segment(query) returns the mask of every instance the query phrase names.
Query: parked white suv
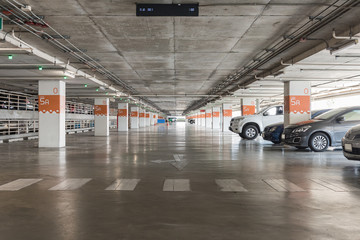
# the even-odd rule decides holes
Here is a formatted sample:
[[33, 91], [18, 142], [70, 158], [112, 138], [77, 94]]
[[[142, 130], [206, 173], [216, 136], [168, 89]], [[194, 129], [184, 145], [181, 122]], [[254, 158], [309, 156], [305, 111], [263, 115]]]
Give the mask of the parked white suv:
[[239, 117], [232, 118], [230, 125], [229, 130], [240, 135], [240, 137], [250, 140], [254, 139], [263, 131], [266, 126], [284, 121], [283, 110], [283, 105], [277, 106], [272, 106], [265, 109], [254, 115], [243, 116]]

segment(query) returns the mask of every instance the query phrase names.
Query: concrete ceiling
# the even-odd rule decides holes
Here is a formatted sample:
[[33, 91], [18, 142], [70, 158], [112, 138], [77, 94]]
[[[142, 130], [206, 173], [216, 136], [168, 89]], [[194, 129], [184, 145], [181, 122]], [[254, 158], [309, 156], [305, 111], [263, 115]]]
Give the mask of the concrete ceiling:
[[[200, 0], [200, 17], [135, 17], [135, 0], [125, 0], [121, 1], [107, 0], [24, 0], [23, 4], [29, 4], [35, 14], [44, 16], [47, 23], [61, 34], [70, 36], [70, 41], [96, 60], [103, 66], [136, 90], [138, 96], [144, 96], [165, 111], [169, 111], [172, 115], [181, 113], [193, 103], [199, 100], [224, 79], [257, 58], [259, 52], [270, 47], [284, 36], [298, 29], [309, 20], [309, 16], [315, 16], [323, 11], [334, 9], [347, 1], [311, 0], [298, 1], [294, 0]], [[25, 41], [42, 50], [65, 61], [70, 58], [70, 64], [81, 69], [83, 64], [55, 48], [45, 40], [40, 39], [22, 30], [18, 35]], [[335, 27], [342, 30], [347, 29], [350, 24], [359, 24], [359, 9], [353, 9], [347, 16], [329, 25], [328, 29]], [[93, 93], [93, 89], [82, 89], [77, 86], [86, 82], [85, 78], [68, 81], [79, 95]], [[0, 75], [5, 76], [38, 75], [39, 71], [26, 69], [16, 73], [4, 72], [0, 67]], [[297, 52], [303, 52], [320, 43], [313, 41], [297, 47]], [[21, 55], [22, 63], [41, 63], [41, 59], [31, 59], [31, 56]], [[186, 1], [148, 0], [143, 3], [183, 3]], [[60, 72], [54, 69], [46, 71], [51, 76], [57, 76]], [[14, 25], [6, 25], [4, 30], [21, 29]], [[53, 32], [48, 28], [38, 28], [42, 31]], [[70, 45], [65, 40], [58, 40], [65, 45]], [[18, 80], [22, 84], [35, 84]], [[286, 59], [291, 53], [282, 55]], [[332, 35], [329, 30], [327, 35]], [[12, 84], [3, 80], [7, 84]]]

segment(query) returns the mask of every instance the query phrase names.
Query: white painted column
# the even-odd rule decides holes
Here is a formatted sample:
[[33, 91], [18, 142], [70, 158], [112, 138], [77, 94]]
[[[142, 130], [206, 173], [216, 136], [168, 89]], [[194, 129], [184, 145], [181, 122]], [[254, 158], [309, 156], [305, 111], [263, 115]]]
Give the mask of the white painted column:
[[131, 124], [130, 128], [132, 129], [135, 129], [139, 128], [139, 108], [137, 107], [132, 106], [131, 108], [130, 119], [130, 126]]
[[145, 126], [147, 127], [151, 126], [150, 121], [150, 112], [145, 112]]
[[201, 109], [203, 110], [200, 110], [201, 114], [201, 126], [204, 126], [205, 128], [205, 114], [206, 110], [205, 109]]
[[229, 131], [230, 122], [232, 118], [232, 104], [222, 104], [222, 110], [223, 108], [222, 115], [222, 132]]
[[256, 99], [256, 113], [259, 113], [261, 109], [260, 108], [260, 99]]
[[39, 81], [39, 85], [38, 100], [39, 104], [38, 108], [39, 114], [39, 147], [64, 147], [66, 144], [65, 119], [66, 86], [65, 81]]
[[244, 98], [242, 99], [241, 100], [241, 108], [242, 116], [253, 115], [255, 114], [256, 108], [256, 99], [250, 98]]
[[107, 98], [95, 98], [94, 110], [95, 118], [94, 116], [95, 122], [95, 136], [109, 136], [109, 99]]
[[284, 124], [285, 126], [296, 123], [304, 121], [310, 120], [311, 116], [311, 85], [310, 81], [288, 81], [290, 82], [285, 82], [284, 87]]
[[128, 131], [128, 103], [118, 103], [117, 123], [118, 127], [118, 131]]
[[139, 126], [140, 128], [145, 127], [145, 112], [144, 110], [140, 108], [139, 113]]
[[205, 126], [206, 128], [211, 129], [212, 127], [212, 109], [210, 108], [211, 109], [206, 109], [205, 116]]
[[220, 129], [220, 107], [213, 107], [212, 110], [212, 129]]

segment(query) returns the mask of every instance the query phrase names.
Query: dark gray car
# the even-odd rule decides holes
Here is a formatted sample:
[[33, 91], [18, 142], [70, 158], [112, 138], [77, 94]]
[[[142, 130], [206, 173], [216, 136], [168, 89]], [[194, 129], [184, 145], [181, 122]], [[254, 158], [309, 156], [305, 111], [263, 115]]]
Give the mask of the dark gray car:
[[284, 130], [282, 138], [286, 144], [302, 149], [309, 147], [315, 152], [325, 151], [330, 146], [341, 146], [341, 140], [349, 129], [354, 126], [360, 124], [360, 106], [358, 107], [350, 107], [334, 109], [319, 116], [311, 120], [287, 126]]
[[360, 125], [357, 125], [349, 130], [346, 134], [344, 138], [342, 139], [342, 143], [343, 153], [346, 158], [350, 160], [356, 160], [360, 161]]

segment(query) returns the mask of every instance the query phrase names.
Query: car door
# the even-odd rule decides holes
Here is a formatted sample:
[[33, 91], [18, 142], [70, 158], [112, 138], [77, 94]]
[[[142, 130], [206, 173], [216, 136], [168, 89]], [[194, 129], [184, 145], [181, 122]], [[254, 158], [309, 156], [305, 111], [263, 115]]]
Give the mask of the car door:
[[348, 130], [354, 126], [360, 124], [360, 110], [352, 110], [350, 111], [345, 113], [339, 116], [335, 119], [333, 123], [334, 125], [334, 137], [337, 144], [341, 143], [341, 140], [345, 135]]
[[270, 108], [265, 112], [263, 114], [263, 126], [264, 128], [269, 125], [283, 121], [283, 107], [281, 106], [278, 106]]

